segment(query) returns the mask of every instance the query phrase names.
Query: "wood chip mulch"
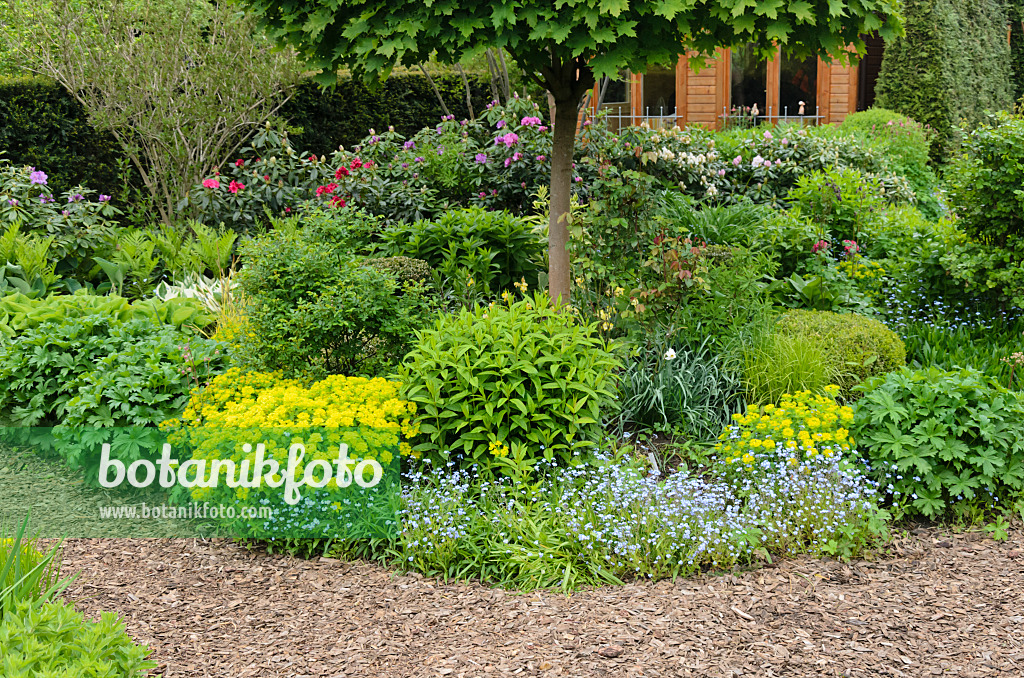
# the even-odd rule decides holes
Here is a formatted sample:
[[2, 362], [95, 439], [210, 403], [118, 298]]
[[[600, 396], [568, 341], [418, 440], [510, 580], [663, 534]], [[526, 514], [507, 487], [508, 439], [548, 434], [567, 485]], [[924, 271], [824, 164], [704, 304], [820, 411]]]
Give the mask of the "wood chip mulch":
[[934, 528], [894, 541], [888, 559], [847, 564], [803, 558], [748, 572], [598, 589], [567, 596], [554, 593], [524, 594], [395, 573], [373, 565], [300, 560], [248, 551], [232, 543], [191, 540], [70, 540], [65, 547], [65, 572], [82, 571], [66, 595], [93, 618], [104, 609], [122, 614], [132, 637], [150, 646], [165, 678], [367, 677], [602, 676], [1024, 676], [1024, 532], [1014, 532], [1008, 542], [998, 544], [977, 533], [951, 534]]

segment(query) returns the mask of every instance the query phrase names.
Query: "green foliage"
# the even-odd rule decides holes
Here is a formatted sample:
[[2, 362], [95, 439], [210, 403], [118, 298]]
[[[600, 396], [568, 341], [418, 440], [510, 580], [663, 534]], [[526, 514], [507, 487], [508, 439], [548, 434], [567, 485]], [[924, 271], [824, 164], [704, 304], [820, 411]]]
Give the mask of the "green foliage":
[[708, 244], [750, 247], [758, 238], [760, 229], [773, 212], [765, 207], [750, 202], [727, 205], [695, 205], [681, 194], [673, 190], [666, 190], [661, 199], [657, 214], [667, 233], [687, 235], [691, 240]]
[[944, 158], [955, 151], [959, 141], [956, 129], [962, 119], [973, 125], [982, 121], [985, 111], [1006, 110], [1012, 105], [1013, 97], [1010, 75], [1010, 53], [1007, 38], [1007, 17], [1003, 3], [998, 0], [907, 0], [903, 7], [906, 35], [893, 41], [888, 40], [876, 88], [876, 105], [906, 115], [936, 131], [932, 153], [934, 158]]
[[963, 143], [963, 153], [951, 164], [947, 179], [951, 204], [959, 219], [959, 225], [969, 237], [968, 243], [960, 250], [947, 252], [944, 262], [955, 278], [963, 283], [968, 291], [974, 292], [992, 289], [1019, 307], [1024, 307], [1024, 188], [1024, 115], [996, 114], [965, 137]]
[[269, 233], [244, 244], [241, 251], [248, 265], [238, 273], [239, 284], [248, 304], [248, 320], [236, 357], [240, 363], [261, 371], [283, 371], [286, 375], [315, 379], [328, 374], [375, 375], [387, 372], [404, 354], [413, 338], [413, 331], [425, 321], [426, 303], [416, 287], [406, 287], [405, 294], [395, 294], [397, 283], [390, 275], [359, 264], [348, 250], [308, 239], [303, 233], [282, 230]]
[[770, 331], [763, 331], [745, 344], [742, 350], [743, 384], [746, 400], [753, 405], [776, 404], [787, 394], [808, 391], [815, 394], [825, 394], [827, 387], [835, 383], [839, 373], [820, 341], [810, 336]]
[[136, 319], [145, 320], [152, 324], [168, 325], [174, 328], [194, 327], [200, 329], [207, 328], [215, 319], [207, 313], [200, 302], [188, 299], [172, 299], [165, 302], [153, 298], [133, 303], [125, 299], [113, 296], [99, 296], [80, 292], [72, 295], [49, 296], [41, 299], [33, 299], [18, 293], [0, 297], [0, 333], [12, 339], [47, 322], [59, 324], [86, 316], [106, 316], [114, 321], [125, 322]]
[[[52, 320], [21, 331], [16, 337], [0, 346], [0, 414], [15, 426], [53, 426], [58, 425], [100, 427], [152, 425], [173, 417], [184, 408], [191, 388], [201, 385], [211, 376], [224, 368], [224, 346], [142, 318], [124, 321], [112, 314], [83, 314]], [[73, 468], [79, 465], [79, 450], [72, 450], [67, 460]]]
[[845, 240], [858, 240], [862, 225], [871, 222], [884, 206], [885, 200], [878, 182], [870, 180], [857, 170], [845, 168], [819, 172], [815, 172], [801, 176], [787, 197], [792, 208], [807, 216], [818, 227], [823, 239], [836, 243]]
[[[339, 146], [354, 147], [366, 137], [370, 129], [386, 130], [390, 125], [401, 135], [408, 137], [433, 124], [448, 112], [459, 120], [472, 117], [466, 105], [466, 93], [461, 77], [456, 74], [431, 73], [431, 77], [440, 92], [448, 111], [442, 108], [430, 83], [422, 73], [409, 72], [393, 75], [374, 91], [347, 74], [340, 75], [336, 86], [326, 91], [310, 80], [302, 82], [277, 114], [292, 125], [301, 128], [302, 132], [294, 135], [295, 146], [318, 155], [332, 154]], [[490, 84], [482, 75], [467, 73], [474, 114], [479, 115], [491, 100]]]
[[1012, 115], [1001, 113], [993, 115], [970, 132], [963, 140], [963, 151], [952, 164], [947, 175], [950, 200], [964, 230], [971, 238], [982, 239], [1000, 247], [1006, 247], [1012, 237], [1024, 236], [1024, 170], [1024, 115]]
[[465, 284], [470, 278], [494, 295], [506, 290], [512, 290], [513, 284], [525, 280], [530, 289], [537, 286], [543, 263], [544, 243], [527, 221], [504, 212], [492, 212], [477, 207], [446, 212], [434, 221], [419, 221], [391, 226], [380, 234], [383, 248], [390, 256], [402, 256], [424, 260], [442, 275]]
[[877, 320], [856, 314], [840, 314], [820, 311], [792, 310], [782, 315], [777, 324], [777, 331], [784, 335], [808, 338], [819, 345], [828, 369], [838, 376], [834, 382], [841, 387], [841, 394], [848, 398], [857, 396], [851, 391], [852, 387], [871, 376], [884, 374], [904, 366], [906, 359], [905, 345], [899, 336]]
[[1010, 25], [1010, 44], [1011, 72], [1013, 88], [1013, 99], [1019, 102], [1024, 96], [1024, 4], [1019, 0], [1012, 0], [1006, 3], [1007, 15]]
[[0, 670], [6, 678], [46, 678], [50, 676], [88, 676], [98, 678], [142, 678], [158, 665], [146, 659], [150, 653], [147, 647], [136, 645], [125, 631], [124, 625], [114, 613], [103, 613], [98, 622], [87, 620], [69, 604], [62, 601], [52, 601], [37, 607], [22, 603], [0, 621]]
[[475, 464], [482, 473], [503, 473], [519, 478], [527, 478], [541, 459], [573, 464], [581, 450], [592, 447], [601, 435], [602, 416], [610, 414], [615, 384], [613, 374], [621, 365], [594, 327], [579, 323], [569, 312], [554, 307], [545, 295], [538, 294], [510, 305], [498, 304], [439, 318], [433, 327], [418, 334], [418, 342], [402, 364], [403, 397], [417, 404], [417, 423], [425, 439], [413, 449], [439, 463], [452, 459], [465, 468]]
[[176, 207], [189, 186], [216, 167], [272, 114], [283, 98], [283, 91], [299, 76], [291, 54], [276, 50], [255, 31], [255, 20], [222, 0], [166, 0], [157, 6], [118, 0], [98, 10], [86, 3], [53, 3], [51, 19], [30, 24], [29, 41], [35, 51], [36, 70], [58, 81], [85, 109], [92, 124], [99, 130], [109, 131], [135, 166], [162, 222], [172, 223]]
[[0, 524], [0, 623], [8, 613], [12, 613], [17, 604], [36, 606], [48, 600], [66, 586], [69, 581], [60, 579], [61, 557], [61, 542], [56, 543], [44, 552], [37, 547], [37, 540], [24, 534], [29, 521], [27, 515], [19, 528], [9, 535], [7, 525]]
[[[689, 46], [706, 55], [724, 44], [755, 41], [765, 54], [772, 52], [771, 39], [783, 42], [797, 57], [821, 53], [841, 54], [843, 45], [863, 46], [862, 35], [878, 29], [888, 39], [901, 28], [895, 5], [883, 1], [829, 6], [828, 2], [781, 2], [769, 8], [721, 2], [700, 10], [666, 5], [660, 2], [641, 2], [615, 7], [592, 0], [575, 4], [571, 13], [546, 3], [514, 4], [479, 3], [459, 6], [459, 20], [450, 20], [454, 5], [411, 3], [397, 5], [376, 1], [348, 3], [326, 10], [314, 1], [283, 6], [273, 2], [253, 0], [246, 3], [278, 42], [294, 45], [310, 64], [324, 72], [317, 78], [330, 85], [337, 81], [337, 67], [350, 66], [354, 74], [369, 84], [388, 74], [397, 63], [420, 63], [433, 51], [453, 61], [487, 46], [502, 45], [526, 72], [551, 71], [551, 58], [570, 64], [576, 57], [600, 74], [615, 73], [622, 68], [641, 73], [649, 63], [672, 63]], [[698, 20], [702, 30], [691, 29]]]
[[402, 256], [367, 259], [363, 261], [362, 265], [370, 267], [393, 276], [400, 287], [408, 283], [429, 283], [433, 274], [433, 269], [426, 261]]
[[858, 132], [877, 146], [881, 151], [887, 166], [896, 173], [907, 178], [913, 188], [918, 206], [932, 218], [939, 217], [940, 209], [935, 193], [939, 182], [929, 165], [929, 154], [934, 133], [931, 129], [899, 113], [879, 108], [873, 108], [866, 111], [852, 113], [840, 124], [840, 129]]
[[910, 321], [899, 327], [906, 345], [908, 364], [916, 368], [935, 366], [947, 370], [972, 367], [1006, 387], [1020, 389], [1024, 375], [1023, 366], [1013, 355], [1021, 350], [1024, 323], [994, 318], [984, 324], [945, 322], [941, 319], [934, 321]]
[[628, 360], [620, 381], [619, 400], [621, 404], [620, 425], [630, 428], [654, 428], [679, 434], [690, 440], [705, 442], [714, 440], [729, 421], [732, 414], [742, 409], [742, 385], [738, 376], [725, 363], [723, 359], [709, 351], [709, 338], [693, 349], [680, 347], [678, 351], [663, 345], [651, 350], [640, 350]]
[[958, 502], [986, 505], [1019, 495], [1024, 488], [1024, 399], [1019, 393], [1007, 391], [991, 379], [969, 369], [947, 371], [932, 367], [922, 370], [902, 369], [889, 375], [872, 378], [859, 387], [866, 394], [858, 403], [853, 431], [862, 452], [867, 454], [881, 480], [886, 475], [907, 504], [907, 511], [932, 518], [944, 515]]
[[[32, 166], [46, 168], [53, 191], [59, 193], [81, 185], [94, 187], [99, 192], [113, 196], [120, 202], [125, 196], [125, 179], [117, 161], [123, 156], [117, 141], [108, 133], [98, 131], [89, 123], [87, 113], [77, 101], [51, 80], [35, 76], [0, 78], [0, 147], [13, 166]], [[139, 177], [129, 175], [128, 180], [135, 184]]]

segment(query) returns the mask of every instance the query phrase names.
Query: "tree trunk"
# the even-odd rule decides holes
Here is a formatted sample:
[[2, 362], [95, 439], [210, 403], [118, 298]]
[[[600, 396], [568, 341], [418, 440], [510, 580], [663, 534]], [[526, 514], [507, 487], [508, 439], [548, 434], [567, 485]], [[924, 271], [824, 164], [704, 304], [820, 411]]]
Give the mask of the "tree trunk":
[[570, 299], [571, 271], [568, 250], [568, 221], [570, 213], [573, 175], [572, 168], [575, 138], [578, 119], [578, 102], [571, 98], [556, 100], [551, 163], [549, 239], [549, 293], [555, 304], [568, 304]]

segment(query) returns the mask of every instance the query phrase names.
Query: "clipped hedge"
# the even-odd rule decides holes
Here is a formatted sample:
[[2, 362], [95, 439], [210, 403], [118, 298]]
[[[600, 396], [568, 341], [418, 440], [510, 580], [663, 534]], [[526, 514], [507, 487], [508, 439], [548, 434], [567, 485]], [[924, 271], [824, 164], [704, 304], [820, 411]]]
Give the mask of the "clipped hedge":
[[118, 161], [124, 157], [116, 140], [108, 133], [96, 131], [89, 123], [87, 113], [65, 90], [49, 79], [34, 77], [0, 78], [0, 149], [14, 165], [28, 165], [44, 168], [48, 175], [50, 188], [59, 193], [78, 185], [86, 185], [103, 194], [119, 196], [121, 183]]
[[[368, 136], [370, 128], [380, 131], [392, 126], [402, 135], [411, 136], [423, 128], [435, 125], [445, 113], [428, 81], [421, 73], [392, 74], [376, 91], [370, 91], [360, 82], [343, 77], [333, 90], [322, 91], [312, 80], [300, 84], [289, 101], [282, 108], [278, 114], [292, 125], [302, 127], [302, 133], [291, 136], [295, 148], [320, 155], [332, 153], [341, 145], [350, 148]], [[433, 79], [450, 113], [460, 119], [469, 117], [462, 80], [458, 75], [432, 74]], [[479, 116], [491, 99], [489, 80], [486, 76], [467, 74], [475, 114]]]
[[805, 336], [819, 340], [827, 358], [840, 374], [837, 381], [843, 397], [850, 399], [857, 399], [862, 394], [851, 392], [852, 388], [869, 377], [888, 373], [906, 364], [906, 352], [904, 343], [900, 337], [878, 320], [856, 314], [843, 314], [795, 309], [787, 312], [780, 317], [776, 328], [783, 334]]
[[956, 128], [962, 118], [971, 124], [981, 121], [984, 111], [1009, 109], [1013, 101], [1009, 46], [1007, 38], [1007, 14], [1001, 0], [907, 0], [904, 4], [906, 35], [887, 45], [876, 87], [876, 106], [897, 111], [933, 128], [937, 134], [932, 150], [933, 157], [942, 158], [957, 147]]

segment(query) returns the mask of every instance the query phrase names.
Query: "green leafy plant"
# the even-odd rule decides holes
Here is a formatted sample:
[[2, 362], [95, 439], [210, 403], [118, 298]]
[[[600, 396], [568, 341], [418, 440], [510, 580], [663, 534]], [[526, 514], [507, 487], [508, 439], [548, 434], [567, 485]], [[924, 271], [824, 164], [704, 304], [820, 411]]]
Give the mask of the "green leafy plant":
[[670, 347], [659, 346], [653, 350], [641, 350], [629, 360], [620, 380], [621, 425], [629, 427], [657, 427], [678, 432], [687, 439], [705, 442], [715, 439], [734, 413], [743, 409], [741, 378], [725, 365], [723, 359], [711, 352], [709, 338], [693, 349], [682, 347], [677, 351]]
[[114, 613], [102, 613], [99, 621], [88, 621], [69, 604], [62, 601], [51, 601], [37, 607], [24, 603], [18, 605], [0, 621], [0, 654], [5, 678], [40, 678], [44, 676], [70, 675], [112, 678], [142, 678], [158, 665], [146, 659], [150, 653], [147, 647], [136, 645], [126, 633], [123, 624]]
[[495, 295], [512, 288], [514, 283], [524, 280], [530, 288], [536, 288], [543, 261], [544, 244], [527, 221], [502, 212], [490, 212], [477, 207], [446, 212], [434, 221], [418, 221], [408, 224], [399, 224], [382, 231], [381, 238], [384, 251], [391, 256], [404, 256], [423, 260], [444, 276], [465, 280], [469, 277]]
[[1024, 488], [1024, 399], [1019, 393], [1007, 391], [991, 378], [971, 369], [945, 371], [936, 367], [921, 370], [903, 369], [888, 375], [873, 377], [856, 388], [865, 394], [857, 403], [852, 430], [861, 451], [871, 462], [878, 479], [891, 484], [907, 506], [907, 511], [932, 518], [942, 516], [960, 501], [988, 505], [991, 501], [1017, 497]]
[[791, 310], [781, 316], [776, 326], [778, 333], [792, 337], [803, 337], [820, 346], [828, 370], [834, 375], [835, 383], [841, 387], [841, 395], [848, 398], [857, 396], [851, 387], [871, 376], [883, 374], [902, 367], [906, 361], [905, 345], [898, 335], [877, 320], [856, 314], [843, 314], [820, 311]]
[[413, 340], [413, 331], [426, 322], [427, 302], [417, 287], [406, 287], [403, 294], [395, 294], [399, 284], [390, 275], [360, 264], [346, 250], [306, 239], [305, 234], [274, 231], [245, 244], [242, 251], [248, 265], [239, 272], [238, 279], [247, 304], [247, 329], [240, 337], [236, 358], [245, 365], [261, 371], [281, 370], [287, 375], [321, 379], [325, 374], [374, 375], [385, 373], [400, 360]]
[[0, 399], [0, 412], [17, 426], [51, 426], [59, 424], [98, 427], [151, 425], [172, 417], [183, 408], [196, 379], [201, 383], [224, 368], [223, 345], [142, 319], [123, 321], [108, 315], [83, 315], [44, 323], [23, 331], [16, 337], [0, 346], [0, 383], [4, 387]]
[[0, 524], [0, 624], [8, 613], [12, 613], [19, 603], [35, 607], [50, 599], [69, 584], [70, 580], [60, 578], [61, 557], [61, 542], [56, 543], [44, 552], [37, 549], [36, 540], [25, 535], [29, 519], [28, 515], [14, 533], [8, 533], [7, 525]]
[[46, 322], [60, 324], [67, 320], [73, 321], [83, 316], [103, 316], [118, 322], [125, 322], [132, 319], [144, 319], [156, 325], [168, 325], [174, 328], [195, 328], [202, 329], [212, 324], [215, 318], [206, 311], [200, 301], [189, 299], [148, 299], [132, 303], [122, 297], [93, 295], [80, 291], [72, 295], [51, 295], [44, 298], [31, 298], [18, 292], [0, 297], [0, 334], [13, 338]]
[[856, 169], [843, 168], [807, 174], [799, 178], [787, 198], [792, 208], [798, 209], [816, 224], [825, 239], [835, 243], [845, 239], [858, 240], [864, 224], [870, 222], [885, 205], [885, 197], [878, 182], [871, 180]]
[[545, 294], [536, 294], [518, 302], [481, 307], [439, 318], [432, 328], [417, 333], [418, 341], [398, 371], [405, 385], [402, 397], [417, 404], [416, 422], [425, 439], [413, 448], [439, 463], [451, 459], [465, 467], [475, 464], [483, 473], [505, 473], [518, 478], [528, 477], [540, 459], [574, 463], [581, 450], [592, 448], [601, 435], [602, 416], [611, 414], [615, 384], [613, 373], [621, 365], [593, 325], [583, 325], [569, 313], [555, 308]]

